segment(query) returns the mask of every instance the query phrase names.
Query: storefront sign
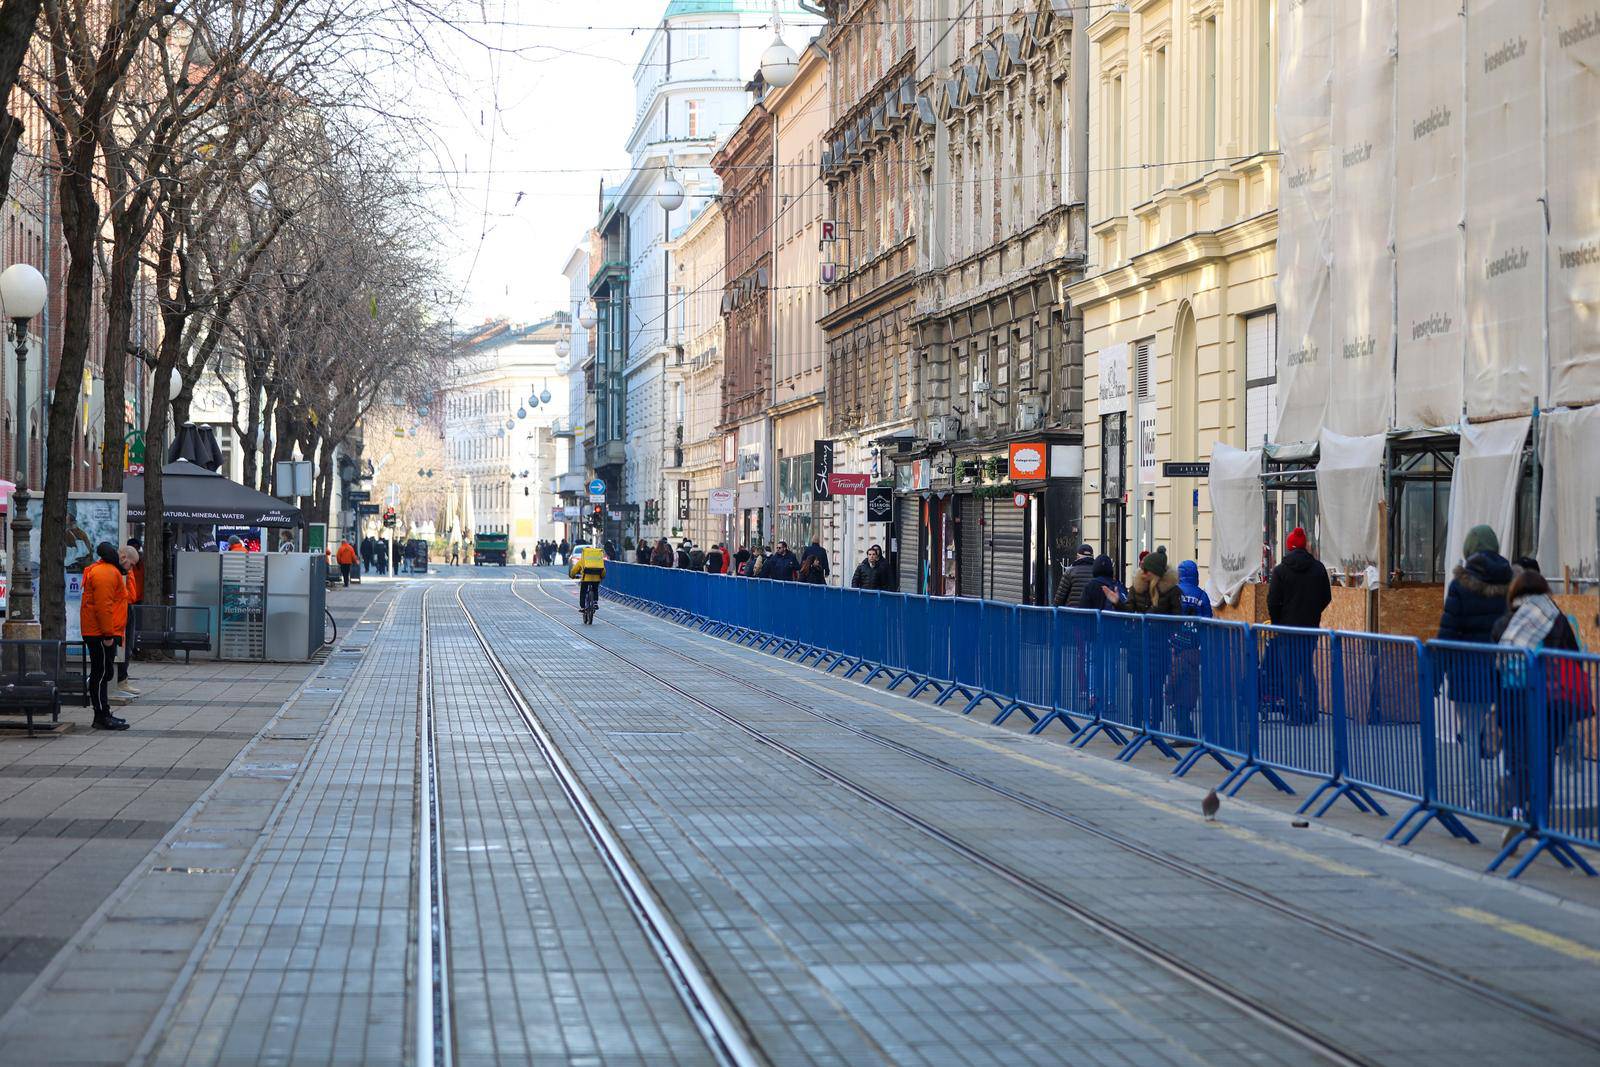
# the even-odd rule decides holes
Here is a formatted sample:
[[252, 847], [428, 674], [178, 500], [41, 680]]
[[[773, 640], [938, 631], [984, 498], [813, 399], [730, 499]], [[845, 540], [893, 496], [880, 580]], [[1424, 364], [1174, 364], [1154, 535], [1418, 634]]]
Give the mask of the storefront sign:
[[1098, 397], [1100, 414], [1125, 413], [1128, 409], [1129, 387], [1129, 346], [1125, 343], [1117, 343], [1104, 347], [1099, 354]]
[[866, 473], [834, 473], [829, 476], [829, 488], [831, 493], [837, 495], [865, 495], [872, 479]]
[[1012, 443], [1009, 447], [1009, 472], [1011, 480], [1040, 480], [1046, 477], [1046, 445], [1042, 442]]
[[736, 495], [734, 490], [729, 488], [712, 488], [708, 494], [708, 513], [715, 515], [732, 515], [735, 510]]
[[1153, 402], [1138, 404], [1137, 435], [1137, 442], [1140, 469], [1139, 476], [1140, 485], [1153, 485], [1157, 479], [1160, 465], [1157, 456], [1157, 413]]
[[762, 445], [760, 441], [756, 441], [739, 445], [737, 456], [737, 477], [739, 482], [751, 482], [760, 480], [762, 472]]
[[677, 482], [677, 516], [679, 520], [688, 520], [690, 512], [690, 481], [680, 478]]
[[887, 523], [893, 520], [893, 494], [891, 489], [887, 487], [868, 487], [866, 491], [866, 499], [867, 521], [871, 523]]
[[1163, 477], [1172, 478], [1207, 478], [1209, 474], [1209, 462], [1190, 462], [1166, 461], [1161, 464], [1161, 473]]
[[829, 478], [834, 472], [835, 443], [830, 440], [815, 440], [813, 452], [813, 495], [815, 500], [829, 500], [832, 495], [829, 485]]

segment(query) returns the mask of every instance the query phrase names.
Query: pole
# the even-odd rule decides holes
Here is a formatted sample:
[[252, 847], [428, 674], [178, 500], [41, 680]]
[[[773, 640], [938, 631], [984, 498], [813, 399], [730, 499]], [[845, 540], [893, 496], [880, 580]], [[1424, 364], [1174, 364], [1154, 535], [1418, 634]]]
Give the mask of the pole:
[[13, 319], [16, 344], [17, 367], [16, 436], [15, 446], [17, 466], [16, 487], [12, 499], [12, 573], [9, 594], [6, 629], [8, 637], [37, 636], [38, 625], [34, 618], [34, 586], [29, 557], [32, 523], [28, 516], [30, 497], [26, 486], [29, 467], [28, 459], [26, 386], [27, 338], [28, 319]]

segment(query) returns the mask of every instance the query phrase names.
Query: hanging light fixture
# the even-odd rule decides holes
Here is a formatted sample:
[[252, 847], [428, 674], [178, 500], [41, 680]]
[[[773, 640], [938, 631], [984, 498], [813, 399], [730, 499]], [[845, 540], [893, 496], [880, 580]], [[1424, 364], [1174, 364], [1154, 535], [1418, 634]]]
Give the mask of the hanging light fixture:
[[528, 412], [525, 407], [519, 406], [516, 415], [517, 419], [526, 419]]
[[684, 200], [684, 188], [673, 175], [672, 167], [669, 163], [665, 170], [663, 179], [656, 191], [656, 197], [658, 204], [665, 211], [670, 212], [680, 208]]
[[544, 389], [540, 392], [539, 396], [540, 402], [548, 404], [551, 400], [551, 394], [548, 389]]
[[570, 355], [571, 349], [571, 345], [566, 337], [562, 337], [555, 345], [555, 351], [558, 357], [563, 359]]
[[593, 300], [587, 300], [580, 306], [579, 315], [579, 323], [586, 330], [592, 330], [597, 322], [597, 309]]
[[763, 53], [760, 60], [760, 72], [765, 83], [775, 88], [783, 88], [793, 83], [798, 74], [799, 58], [792, 48], [785, 44], [781, 36], [782, 26], [777, 0], [774, 0], [772, 25], [774, 33], [774, 40]]

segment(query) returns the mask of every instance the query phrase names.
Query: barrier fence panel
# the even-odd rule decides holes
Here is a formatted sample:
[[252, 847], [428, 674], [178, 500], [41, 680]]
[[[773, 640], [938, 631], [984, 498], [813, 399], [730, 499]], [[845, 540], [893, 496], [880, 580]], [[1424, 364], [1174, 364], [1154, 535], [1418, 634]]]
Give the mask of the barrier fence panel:
[[[1269, 768], [1303, 774], [1333, 782], [1342, 770], [1336, 761], [1333, 725], [1333, 681], [1331, 633], [1283, 627], [1255, 626], [1254, 632], [1258, 670], [1258, 701], [1255, 724], [1257, 760]], [[1302, 812], [1317, 798], [1315, 792], [1301, 808]]]
[[956, 692], [960, 692], [970, 700], [981, 692], [981, 660], [982, 650], [979, 643], [983, 601], [969, 598], [954, 598], [951, 602], [951, 620], [949, 632], [950, 684], [939, 696], [940, 704]]
[[1529, 755], [1527, 731], [1530, 712], [1542, 712], [1542, 687], [1528, 651], [1500, 646], [1434, 641], [1428, 645], [1434, 676], [1434, 750], [1439, 805], [1447, 810], [1508, 825], [1534, 825], [1536, 804], [1530, 788], [1532, 777], [1524, 761]]
[[1068, 730], [1075, 734], [1085, 727], [1080, 724], [1093, 716], [1091, 661], [1097, 645], [1099, 616], [1097, 612], [1080, 609], [1054, 608], [1054, 636], [1051, 648], [1054, 697], [1050, 709], [1031, 729], [1030, 733], [1039, 733], [1053, 721], [1060, 720]]
[[979, 606], [979, 625], [970, 638], [978, 650], [975, 677], [977, 689], [962, 710], [968, 714], [984, 701], [992, 702], [1002, 712], [1007, 708], [1017, 690], [1017, 606], [995, 601], [975, 601]]
[[1056, 682], [1057, 612], [1051, 608], [1023, 606], [1016, 609], [1016, 641], [1014, 654], [1016, 686], [1007, 705], [992, 722], [999, 725], [1014, 711], [1022, 711], [1035, 726], [1042, 718], [1032, 709], [1041, 709], [1046, 714], [1059, 705], [1059, 694]]
[[[1548, 804], [1545, 830], [1560, 840], [1600, 849], [1600, 749], [1600, 739], [1597, 735], [1596, 694], [1600, 692], [1600, 656], [1547, 652], [1540, 654], [1544, 670], [1548, 728], [1545, 734], [1545, 758]], [[1585, 867], [1582, 858], [1574, 853], [1570, 857]]]
[[1431, 746], [1426, 743], [1422, 710], [1431, 692], [1426, 654], [1420, 642], [1414, 638], [1341, 632], [1334, 637], [1339, 645], [1343, 700], [1342, 715], [1345, 757], [1345, 778], [1355, 785], [1417, 802], [1427, 800], [1429, 792], [1424, 773], [1424, 761], [1432, 759]]
[[881, 634], [881, 654], [875, 661], [875, 667], [864, 680], [870, 683], [880, 677], [891, 679], [904, 671], [907, 653], [904, 622], [906, 594], [886, 591], [877, 594], [879, 598], [879, 609], [883, 622]]
[[1201, 640], [1202, 620], [1179, 616], [1153, 616], [1146, 617], [1146, 725], [1151, 732], [1166, 738], [1198, 743], [1201, 739], [1200, 702], [1203, 670]]
[[1091, 658], [1090, 684], [1093, 719], [1073, 740], [1080, 747], [1102, 732], [1121, 747], [1129, 743], [1129, 731], [1142, 729], [1142, 660], [1143, 616], [1104, 612], [1100, 617], [1097, 638]]
[[927, 596], [909, 595], [902, 598], [901, 607], [904, 613], [904, 648], [903, 673], [891, 681], [889, 688], [894, 689], [904, 680], [909, 679], [914, 686], [930, 676], [934, 635], [930, 600]]

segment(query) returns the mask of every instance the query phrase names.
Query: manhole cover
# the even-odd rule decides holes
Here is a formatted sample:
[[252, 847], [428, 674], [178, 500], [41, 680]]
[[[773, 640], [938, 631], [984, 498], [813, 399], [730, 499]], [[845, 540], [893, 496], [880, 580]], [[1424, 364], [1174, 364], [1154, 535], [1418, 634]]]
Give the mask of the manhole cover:
[[151, 873], [192, 875], [215, 874], [235, 874], [239, 871], [237, 867], [207, 867], [179, 866], [158, 866], [151, 868]]
[[343, 692], [343, 688], [325, 687], [309, 687], [303, 691], [309, 694], [314, 694], [335, 695]]

